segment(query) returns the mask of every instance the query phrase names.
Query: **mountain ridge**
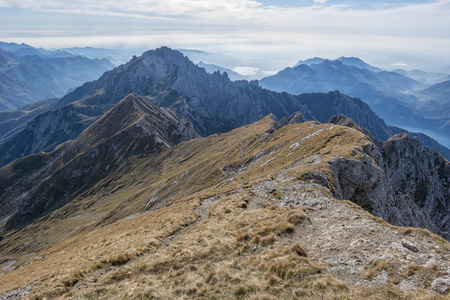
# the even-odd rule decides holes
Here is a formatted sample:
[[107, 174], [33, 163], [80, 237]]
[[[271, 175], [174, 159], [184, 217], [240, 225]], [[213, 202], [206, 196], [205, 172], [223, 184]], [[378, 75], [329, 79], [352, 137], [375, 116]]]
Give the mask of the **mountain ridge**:
[[[233, 82], [221, 73], [208, 74], [205, 70], [198, 67], [179, 52], [165, 47], [154, 50], [147, 51], [140, 57], [134, 57], [130, 62], [103, 74], [98, 80], [87, 83], [57, 101], [51, 110], [36, 117], [20, 132], [0, 145], [1, 165], [19, 157], [41, 151], [50, 151], [57, 145], [74, 138], [103, 114], [109, 108], [131, 92], [150, 97], [156, 105], [168, 107], [194, 124], [196, 130], [203, 136], [218, 132], [223, 132], [258, 120], [269, 113], [273, 113], [279, 117], [288, 116], [300, 110], [307, 119], [325, 122], [333, 115], [343, 113], [356, 120], [381, 139], [388, 139], [392, 134], [386, 124], [373, 113], [367, 105], [358, 100], [336, 93], [293, 96], [286, 93], [276, 93], [260, 88], [257, 81], [239, 81]], [[340, 103], [335, 108], [327, 106], [327, 113], [322, 112], [322, 107], [315, 102]], [[46, 138], [41, 134], [46, 131]]]

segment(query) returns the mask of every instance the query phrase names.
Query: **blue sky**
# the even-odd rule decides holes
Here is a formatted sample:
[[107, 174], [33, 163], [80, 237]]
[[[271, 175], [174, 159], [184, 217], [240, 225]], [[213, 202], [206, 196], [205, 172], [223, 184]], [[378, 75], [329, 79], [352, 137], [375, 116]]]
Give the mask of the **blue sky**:
[[316, 56], [331, 58], [343, 56], [358, 56], [370, 63], [384, 67], [403, 65], [407, 68], [435, 69], [442, 66], [450, 66], [448, 51], [450, 47], [450, 0], [421, 1], [417, 0], [400, 1], [322, 0], [159, 0], [138, 0], [132, 1], [114, 0], [104, 1], [82, 0], [0, 0], [0, 40], [8, 42], [24, 42], [36, 47], [53, 48], [84, 46], [150, 49], [165, 45], [175, 48], [197, 49], [239, 57], [234, 63], [244, 67], [256, 67], [269, 72], [294, 64], [298, 60]]

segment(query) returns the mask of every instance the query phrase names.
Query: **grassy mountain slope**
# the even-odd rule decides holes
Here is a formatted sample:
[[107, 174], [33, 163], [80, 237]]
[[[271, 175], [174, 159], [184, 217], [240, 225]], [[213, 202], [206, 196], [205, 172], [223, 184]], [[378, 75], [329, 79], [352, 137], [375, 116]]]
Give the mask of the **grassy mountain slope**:
[[260, 121], [225, 133], [188, 141], [150, 156], [133, 156], [105, 178], [85, 189], [64, 205], [19, 231], [6, 232], [0, 243], [0, 249], [5, 265], [18, 267], [0, 277], [0, 292], [27, 286], [31, 291], [29, 298], [109, 299], [114, 298], [141, 299], [146, 298], [163, 299], [188, 298], [211, 299], [298, 299], [407, 299], [413, 297], [443, 298], [431, 290], [434, 280], [448, 273], [450, 244], [425, 230], [395, 227], [373, 216], [354, 203], [339, 199], [351, 199], [374, 213], [396, 222], [417, 222], [421, 219], [418, 209], [384, 180], [377, 162], [381, 159], [372, 142], [361, 132], [347, 127], [310, 122], [288, 125], [274, 132], [275, 123], [269, 116]]

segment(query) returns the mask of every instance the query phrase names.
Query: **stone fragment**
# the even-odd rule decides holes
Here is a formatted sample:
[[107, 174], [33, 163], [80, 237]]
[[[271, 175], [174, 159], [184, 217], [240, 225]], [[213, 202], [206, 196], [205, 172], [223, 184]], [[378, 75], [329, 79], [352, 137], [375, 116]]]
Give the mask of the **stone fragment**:
[[418, 248], [410, 241], [406, 240], [402, 240], [402, 246], [408, 249], [413, 252], [419, 252]]
[[450, 291], [450, 276], [443, 276], [434, 280], [431, 286], [432, 289], [437, 292], [443, 295]]

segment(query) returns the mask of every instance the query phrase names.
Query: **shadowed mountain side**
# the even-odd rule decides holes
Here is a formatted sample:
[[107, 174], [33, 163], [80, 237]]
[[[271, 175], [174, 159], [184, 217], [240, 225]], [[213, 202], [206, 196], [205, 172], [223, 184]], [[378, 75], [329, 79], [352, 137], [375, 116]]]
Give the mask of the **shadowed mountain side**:
[[[44, 175], [51, 174], [47, 177], [35, 177], [34, 185], [31, 189], [23, 191], [26, 195], [21, 202], [16, 213], [9, 219], [7, 224], [9, 228], [22, 227], [37, 218], [63, 205], [68, 201], [94, 185], [99, 181], [134, 157], [144, 157], [198, 136], [189, 122], [178, 120], [173, 113], [165, 109], [156, 107], [144, 99], [136, 95], [130, 94], [110, 110], [101, 118], [89, 127], [75, 140], [64, 144], [62, 148], [48, 154], [51, 158], [39, 173]], [[13, 162], [12, 167], [6, 166], [6, 171], [11, 169], [25, 173], [22, 168], [17, 166]], [[19, 186], [14, 186], [6, 189], [1, 196], [12, 193], [14, 189], [23, 188]], [[33, 156], [37, 159], [41, 156]], [[13, 194], [19, 194], [16, 190]]]
[[31, 120], [37, 116], [51, 109], [55, 103], [58, 99], [54, 98], [52, 99], [44, 100], [28, 104], [24, 106], [17, 110], [9, 111], [0, 111], [0, 144], [4, 141], [6, 141], [25, 128], [27, 122]]
[[432, 149], [436, 151], [440, 154], [445, 158], [450, 161], [450, 149], [442, 145], [438, 142], [432, 138], [422, 133], [415, 132], [411, 132], [404, 129], [393, 126], [389, 126], [389, 127], [394, 134], [405, 133], [409, 136], [418, 138], [423, 145]]
[[[446, 81], [433, 85], [420, 93], [424, 98], [426, 100], [421, 103], [420, 108], [424, 114], [431, 118], [448, 118], [449, 113], [450, 109], [450, 81]], [[450, 120], [448, 120], [444, 127], [448, 133], [450, 130]]]
[[[448, 239], [450, 231], [450, 163], [439, 153], [427, 147], [417, 138], [406, 133], [401, 133], [395, 135], [385, 142], [371, 138], [378, 148], [383, 157], [384, 162], [378, 164], [400, 191], [415, 202], [419, 208], [423, 210], [431, 218], [443, 235]], [[365, 130], [360, 128], [354, 121], [343, 115], [331, 117], [330, 123], [349, 127], [360, 131], [366, 134]]]
[[424, 146], [417, 138], [413, 138], [403, 133], [392, 137], [382, 145], [382, 151], [383, 157], [386, 163], [386, 172], [400, 190], [414, 200], [416, 204], [432, 218], [434, 222], [441, 231], [447, 233], [447, 239], [450, 232], [450, 163], [437, 152]]

